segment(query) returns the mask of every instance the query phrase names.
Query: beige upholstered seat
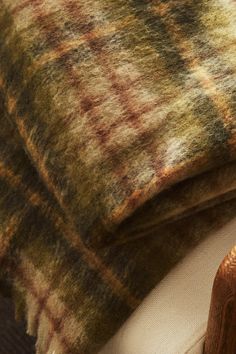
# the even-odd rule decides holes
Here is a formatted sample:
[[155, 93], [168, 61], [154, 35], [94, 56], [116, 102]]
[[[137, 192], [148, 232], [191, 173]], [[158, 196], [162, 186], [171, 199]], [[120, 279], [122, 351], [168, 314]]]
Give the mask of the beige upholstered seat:
[[217, 231], [212, 234], [195, 249], [177, 266], [168, 275], [149, 295], [141, 305], [127, 321], [120, 330], [103, 349], [99, 354], [182, 354], [186, 353], [190, 354], [198, 354], [202, 353], [209, 309], [212, 285], [218, 266], [224, 257], [236, 242], [236, 218]]

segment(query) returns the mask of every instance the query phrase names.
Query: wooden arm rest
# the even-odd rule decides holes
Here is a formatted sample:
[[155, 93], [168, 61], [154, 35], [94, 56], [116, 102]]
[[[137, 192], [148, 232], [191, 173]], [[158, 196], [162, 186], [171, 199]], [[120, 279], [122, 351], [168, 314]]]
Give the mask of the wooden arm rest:
[[214, 282], [207, 330], [205, 345], [204, 354], [236, 354], [236, 245], [225, 258], [221, 264], [218, 271]]

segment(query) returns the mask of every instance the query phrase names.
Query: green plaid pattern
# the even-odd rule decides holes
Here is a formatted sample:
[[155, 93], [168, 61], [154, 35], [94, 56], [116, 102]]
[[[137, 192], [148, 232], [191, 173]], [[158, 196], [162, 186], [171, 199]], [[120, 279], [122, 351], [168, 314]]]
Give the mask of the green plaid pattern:
[[146, 295], [179, 259], [211, 230], [222, 225], [236, 214], [236, 167], [235, 32], [236, 7], [233, 0], [169, 1], [148, 0], [0, 0], [0, 254], [2, 278], [10, 288], [19, 314], [26, 316], [29, 334], [37, 336], [37, 354], [96, 353], [138, 305]]

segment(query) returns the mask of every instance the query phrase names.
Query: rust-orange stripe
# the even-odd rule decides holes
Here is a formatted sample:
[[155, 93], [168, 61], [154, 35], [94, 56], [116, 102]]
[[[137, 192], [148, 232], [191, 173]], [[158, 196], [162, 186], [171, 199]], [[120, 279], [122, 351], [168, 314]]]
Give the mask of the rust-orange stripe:
[[[166, 16], [164, 19], [166, 27], [171, 34], [175, 44], [190, 70], [194, 75], [197, 80], [201, 85], [205, 93], [211, 100], [214, 104], [222, 120], [226, 126], [235, 124], [235, 118], [234, 118], [228, 103], [227, 99], [223, 93], [217, 88], [215, 84], [214, 79], [202, 64], [200, 59], [194, 49], [194, 45], [192, 41], [186, 37], [184, 33], [171, 16]], [[162, 5], [156, 5], [151, 8], [152, 12], [156, 13], [162, 17], [166, 15], [170, 10], [172, 8], [167, 4]], [[232, 142], [229, 138], [229, 145], [231, 146], [234, 141], [235, 143], [235, 139], [233, 136]]]
[[22, 212], [14, 214], [9, 220], [8, 220], [6, 228], [1, 232], [0, 237], [0, 260], [2, 260], [6, 255], [8, 251], [10, 244], [11, 241], [18, 229], [22, 219], [24, 217], [25, 213], [26, 212]]
[[131, 294], [129, 289], [123, 284], [113, 272], [112, 269], [108, 268], [102, 261], [95, 253], [95, 252], [87, 248], [81, 240], [79, 236], [72, 226], [69, 227], [70, 222], [66, 224], [62, 218], [58, 215], [54, 213], [52, 207], [45, 203], [41, 196], [36, 192], [30, 190], [25, 187], [22, 181], [20, 176], [16, 176], [13, 171], [8, 168], [4, 168], [4, 164], [0, 161], [0, 176], [6, 178], [8, 182], [16, 189], [20, 188], [24, 191], [28, 191], [26, 195], [30, 204], [35, 205], [35, 201], [37, 201], [37, 205], [43, 206], [45, 211], [45, 206], [46, 206], [49, 216], [58, 230], [63, 232], [64, 236], [76, 250], [80, 252], [80, 253], [87, 262], [90, 267], [98, 272], [103, 280], [105, 282], [110, 286], [112, 291], [120, 297], [125, 300], [130, 308], [134, 309], [140, 304], [141, 300]]

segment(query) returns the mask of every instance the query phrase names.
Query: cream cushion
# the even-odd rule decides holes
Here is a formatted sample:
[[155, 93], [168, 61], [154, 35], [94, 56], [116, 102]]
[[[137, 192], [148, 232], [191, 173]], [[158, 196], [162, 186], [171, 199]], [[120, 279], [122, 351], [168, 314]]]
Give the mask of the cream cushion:
[[221, 229], [213, 233], [177, 265], [147, 297], [129, 319], [125, 323], [118, 332], [101, 351], [100, 354], [185, 354], [183, 353], [200, 354], [203, 350], [203, 346], [207, 323], [213, 281], [219, 265], [225, 256], [236, 243], [236, 217]]

